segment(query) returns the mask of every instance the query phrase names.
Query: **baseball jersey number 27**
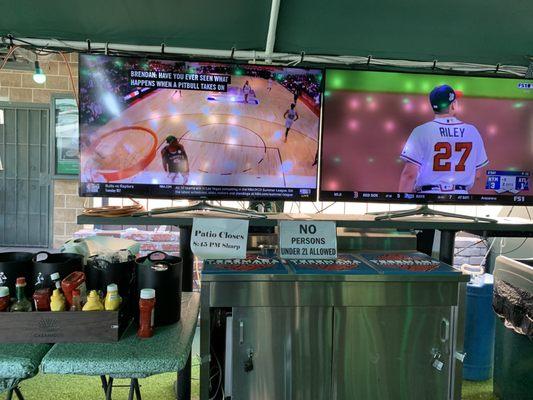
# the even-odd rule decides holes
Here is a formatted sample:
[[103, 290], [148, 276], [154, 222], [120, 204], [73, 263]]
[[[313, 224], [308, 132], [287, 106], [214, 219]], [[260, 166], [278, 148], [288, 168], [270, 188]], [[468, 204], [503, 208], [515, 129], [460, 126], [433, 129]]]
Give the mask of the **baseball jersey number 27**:
[[451, 171], [452, 167], [452, 163], [448, 161], [452, 156], [452, 151], [461, 153], [461, 157], [457, 165], [455, 165], [454, 171], [461, 172], [465, 171], [465, 164], [471, 154], [472, 146], [472, 142], [456, 142], [454, 148], [452, 148], [452, 143], [448, 142], [437, 142], [434, 147], [435, 154], [433, 162], [433, 171]]

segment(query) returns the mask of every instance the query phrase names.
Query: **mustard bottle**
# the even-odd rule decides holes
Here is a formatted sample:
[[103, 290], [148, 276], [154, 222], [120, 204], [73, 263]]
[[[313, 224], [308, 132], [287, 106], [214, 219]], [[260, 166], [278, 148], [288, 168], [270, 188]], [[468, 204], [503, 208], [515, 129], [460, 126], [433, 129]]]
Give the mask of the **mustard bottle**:
[[65, 299], [63, 295], [59, 289], [54, 289], [53, 293], [50, 299], [50, 310], [56, 312], [61, 311], [65, 311], [66, 305]]
[[83, 306], [82, 311], [103, 311], [104, 307], [98, 294], [96, 290], [91, 290], [87, 299], [87, 303]]
[[107, 287], [107, 293], [105, 299], [105, 310], [110, 311], [117, 311], [121, 305], [122, 299], [118, 293], [118, 286], [115, 284], [109, 284]]

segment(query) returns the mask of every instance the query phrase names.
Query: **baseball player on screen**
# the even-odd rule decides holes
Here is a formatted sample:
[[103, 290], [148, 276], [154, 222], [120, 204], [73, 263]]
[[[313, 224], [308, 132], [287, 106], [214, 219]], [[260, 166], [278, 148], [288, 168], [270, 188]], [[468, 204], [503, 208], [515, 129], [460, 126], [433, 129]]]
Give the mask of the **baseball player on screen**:
[[187, 155], [184, 147], [175, 136], [170, 135], [165, 140], [167, 144], [161, 151], [161, 155], [163, 167], [169, 178], [170, 178], [174, 184], [179, 174], [181, 174], [183, 178], [183, 185], [186, 185], [189, 177], [189, 165]]
[[461, 121], [455, 117], [457, 106], [457, 100], [462, 94], [446, 84], [433, 88], [429, 96], [430, 102], [436, 117], [431, 121], [418, 126], [411, 133], [401, 153], [401, 158], [406, 162], [400, 177], [399, 192], [409, 193], [448, 194], [467, 194], [481, 174], [478, 170], [489, 163], [482, 137], [475, 126]]

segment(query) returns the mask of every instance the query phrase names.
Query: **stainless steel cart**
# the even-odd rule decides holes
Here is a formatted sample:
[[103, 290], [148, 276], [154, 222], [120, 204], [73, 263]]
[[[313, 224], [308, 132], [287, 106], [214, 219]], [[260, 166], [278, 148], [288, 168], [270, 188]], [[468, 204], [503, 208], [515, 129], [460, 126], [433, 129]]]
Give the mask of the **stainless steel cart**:
[[289, 273], [271, 274], [204, 274], [201, 301], [201, 400], [208, 400], [210, 345], [210, 309], [220, 307], [231, 308], [232, 313], [229, 345], [232, 349], [230, 378], [232, 400], [284, 400], [356, 399], [391, 400], [460, 399], [461, 366], [464, 320], [459, 306], [463, 301], [466, 276], [451, 270], [446, 273], [400, 273], [390, 274], [371, 268], [357, 274], [329, 273], [299, 273], [289, 268]]

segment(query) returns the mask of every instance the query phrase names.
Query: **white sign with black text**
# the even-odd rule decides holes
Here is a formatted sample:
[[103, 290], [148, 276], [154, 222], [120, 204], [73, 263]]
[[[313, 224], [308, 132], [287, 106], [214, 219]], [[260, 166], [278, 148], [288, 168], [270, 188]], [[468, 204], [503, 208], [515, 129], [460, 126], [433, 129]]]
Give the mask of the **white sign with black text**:
[[240, 259], [246, 257], [247, 240], [249, 223], [249, 220], [212, 218], [194, 218], [193, 223], [191, 237], [191, 248], [193, 253], [200, 259], [231, 259], [236, 258]]
[[337, 259], [337, 246], [336, 225], [335, 221], [279, 221], [280, 255], [282, 259]]

